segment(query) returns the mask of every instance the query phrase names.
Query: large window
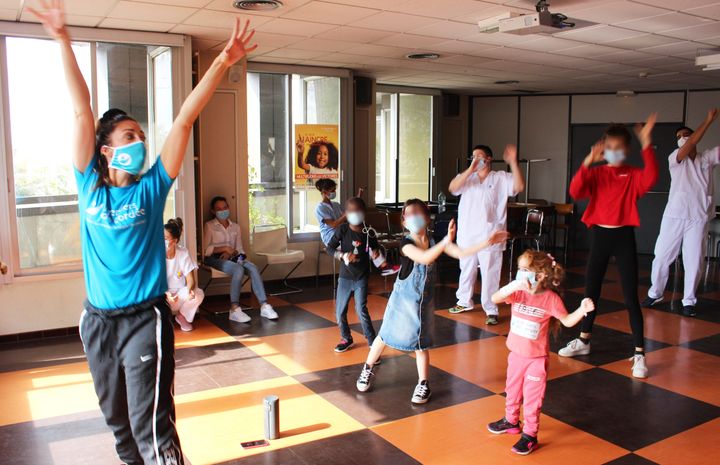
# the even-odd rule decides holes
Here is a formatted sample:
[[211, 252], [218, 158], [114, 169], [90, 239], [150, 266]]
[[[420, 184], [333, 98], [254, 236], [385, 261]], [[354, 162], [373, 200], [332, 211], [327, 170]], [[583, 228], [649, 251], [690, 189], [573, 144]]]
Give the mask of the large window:
[[[15, 200], [16, 274], [64, 271], [80, 268], [81, 251], [76, 187], [72, 167], [72, 139], [73, 127], [72, 108], [66, 86], [58, 45], [50, 40], [28, 38], [0, 37], [4, 44], [6, 60], [3, 65], [6, 71], [8, 102], [2, 116], [9, 119], [9, 133], [8, 142]], [[173, 108], [172, 71], [172, 48], [93, 42], [77, 42], [73, 48], [83, 75], [96, 100], [93, 104], [99, 114], [114, 107], [123, 109], [139, 121], [148, 137], [149, 153], [148, 166], [154, 161], [172, 123]], [[166, 216], [174, 215], [174, 199], [172, 191], [165, 212]]]
[[[316, 179], [328, 175], [337, 181], [340, 192], [342, 150], [341, 129], [341, 78], [337, 77], [250, 72], [248, 76], [248, 137], [250, 201], [250, 227], [277, 224], [286, 225], [293, 234], [315, 233], [320, 230], [313, 211], [322, 197], [313, 186]], [[333, 168], [326, 168], [328, 174], [316, 173], [311, 169], [299, 168], [299, 164], [304, 165], [309, 152], [310, 141], [303, 148], [303, 156], [298, 156], [297, 140], [306, 140], [306, 134], [311, 134], [313, 126], [333, 134], [332, 148]]]
[[433, 138], [433, 96], [407, 93], [387, 92], [378, 92], [376, 98], [376, 188], [375, 197], [376, 203], [400, 203], [410, 198], [430, 199], [430, 176], [432, 168]]

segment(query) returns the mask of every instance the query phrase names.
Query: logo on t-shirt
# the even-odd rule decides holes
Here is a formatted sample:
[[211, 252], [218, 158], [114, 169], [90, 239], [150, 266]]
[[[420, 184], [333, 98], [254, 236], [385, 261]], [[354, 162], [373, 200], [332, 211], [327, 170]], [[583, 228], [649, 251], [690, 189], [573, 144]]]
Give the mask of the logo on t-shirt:
[[86, 215], [86, 222], [91, 224], [110, 229], [123, 229], [137, 226], [146, 222], [144, 218], [146, 213], [144, 208], [139, 207], [135, 202], [124, 205], [117, 209], [109, 210], [103, 206], [94, 203], [85, 209]]
[[546, 310], [540, 308], [529, 306], [525, 304], [521, 303], [515, 303], [512, 310], [520, 314], [526, 315], [537, 318], [542, 318], [545, 316]]

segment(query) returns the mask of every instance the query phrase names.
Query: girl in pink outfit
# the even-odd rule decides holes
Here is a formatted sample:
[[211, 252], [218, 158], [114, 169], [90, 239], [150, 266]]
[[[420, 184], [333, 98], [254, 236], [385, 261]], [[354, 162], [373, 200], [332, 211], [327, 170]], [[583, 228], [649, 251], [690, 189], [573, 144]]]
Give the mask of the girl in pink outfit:
[[591, 299], [585, 298], [578, 309], [569, 315], [557, 291], [564, 277], [564, 271], [551, 255], [541, 251], [527, 250], [518, 259], [518, 269], [516, 280], [497, 291], [492, 297], [493, 303], [511, 303], [511, 321], [507, 344], [509, 351], [506, 387], [506, 413], [502, 419], [488, 425], [489, 431], [496, 434], [507, 433], [516, 434], [521, 432], [519, 415], [521, 404], [525, 415], [521, 437], [511, 450], [517, 454], [527, 455], [536, 447], [540, 412], [546, 388], [549, 344], [550, 321], [554, 317], [567, 328], [576, 325], [587, 314], [594, 310], [594, 304]]

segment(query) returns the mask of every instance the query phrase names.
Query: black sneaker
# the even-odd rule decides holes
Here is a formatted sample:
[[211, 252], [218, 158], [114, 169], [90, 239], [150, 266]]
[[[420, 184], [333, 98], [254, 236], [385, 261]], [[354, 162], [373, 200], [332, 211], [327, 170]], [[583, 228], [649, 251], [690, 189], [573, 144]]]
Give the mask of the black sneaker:
[[653, 298], [649, 296], [642, 301], [641, 306], [646, 308], [650, 308], [663, 301], [664, 298], [662, 296], [658, 298]]
[[504, 434], [502, 433], [511, 434], [517, 434], [521, 432], [520, 426], [519, 422], [515, 424], [513, 424], [508, 421], [503, 417], [502, 419], [492, 423], [489, 423], [487, 427], [490, 432], [494, 434]]
[[340, 353], [344, 352], [351, 348], [353, 345], [353, 341], [351, 340], [341, 339], [341, 341], [335, 346], [334, 351]]
[[369, 390], [372, 386], [374, 377], [373, 368], [366, 363], [363, 368], [356, 382], [356, 386], [357, 390], [361, 392], [365, 392]]
[[689, 305], [685, 305], [687, 306], [683, 306], [682, 314], [685, 316], [692, 317], [696, 316], [697, 314], [696, 309], [695, 311], [695, 306]]
[[415, 389], [412, 397], [411, 402], [415, 404], [423, 404], [427, 403], [431, 395], [431, 391], [428, 384], [427, 380], [423, 380], [417, 385]]
[[537, 438], [528, 435], [523, 433], [520, 438], [512, 448], [511, 450], [516, 453], [520, 455], [527, 455], [535, 449], [537, 445]]

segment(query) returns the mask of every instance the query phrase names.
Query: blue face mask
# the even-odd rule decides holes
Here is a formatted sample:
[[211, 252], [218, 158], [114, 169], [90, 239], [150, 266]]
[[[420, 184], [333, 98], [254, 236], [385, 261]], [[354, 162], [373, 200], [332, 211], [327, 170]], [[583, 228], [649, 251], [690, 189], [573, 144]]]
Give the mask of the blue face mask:
[[516, 276], [516, 280], [521, 281], [529, 281], [531, 285], [531, 286], [535, 286], [537, 282], [536, 277], [536, 273], [532, 271], [526, 270], [518, 270]]
[[113, 156], [108, 167], [127, 172], [132, 175], [138, 175], [143, 167], [146, 155], [146, 149], [143, 141], [139, 141], [123, 146], [113, 148]]
[[216, 211], [215, 215], [218, 220], [223, 220], [223, 221], [228, 219], [230, 215], [230, 211], [228, 210], [218, 210], [220, 211]]
[[604, 159], [610, 164], [617, 164], [622, 162], [625, 160], [626, 156], [623, 150], [614, 150], [606, 149], [604, 152]]
[[348, 223], [352, 225], [357, 226], [362, 224], [364, 220], [364, 214], [361, 212], [348, 212], [346, 216], [347, 218]]
[[480, 158], [477, 165], [477, 170], [479, 171], [484, 169], [487, 163], [487, 162], [484, 158]]
[[327, 195], [328, 199], [333, 200], [336, 198], [336, 192], [331, 192]]
[[414, 215], [405, 217], [405, 227], [412, 233], [417, 234], [426, 227], [426, 222], [424, 217], [420, 215]]

